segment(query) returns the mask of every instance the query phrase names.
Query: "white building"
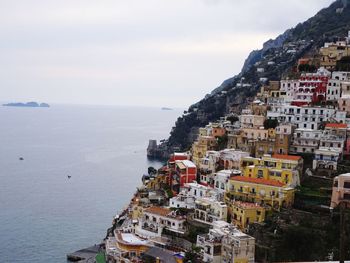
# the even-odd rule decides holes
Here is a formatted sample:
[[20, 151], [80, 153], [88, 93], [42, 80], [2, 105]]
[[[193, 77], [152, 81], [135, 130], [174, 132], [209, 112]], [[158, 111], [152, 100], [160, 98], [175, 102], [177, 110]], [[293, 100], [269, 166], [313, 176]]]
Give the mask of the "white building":
[[318, 130], [307, 129], [299, 128], [294, 131], [292, 144], [290, 148], [290, 152], [293, 153], [314, 153], [317, 148], [318, 150], [320, 140], [322, 135], [322, 131]]
[[343, 81], [350, 81], [350, 72], [344, 72], [338, 71], [334, 71], [332, 74], [332, 79]]
[[293, 101], [299, 88], [299, 81], [297, 80], [292, 80], [286, 79], [288, 80], [281, 80], [280, 85], [280, 90], [286, 92], [285, 98], [284, 102], [289, 102]]
[[333, 149], [339, 152], [342, 152], [344, 148], [345, 138], [335, 135], [326, 133], [329, 132], [325, 130], [320, 140], [320, 147], [326, 148]]
[[194, 209], [195, 205], [195, 200], [196, 198], [190, 194], [189, 193], [187, 190], [188, 189], [182, 189], [178, 195], [169, 199], [169, 206], [172, 208], [181, 208]]
[[325, 170], [336, 171], [337, 169], [337, 164], [340, 157], [341, 152], [339, 152], [339, 150], [327, 148], [320, 147], [320, 148], [315, 150], [315, 156], [313, 162], [313, 168], [314, 170], [321, 169]]
[[219, 220], [223, 220], [226, 221], [227, 219], [227, 205], [223, 202], [219, 201], [218, 202], [216, 198], [210, 197], [212, 198], [208, 198], [204, 197], [205, 198], [200, 198], [196, 200], [195, 205], [195, 210], [193, 218], [194, 220], [207, 224], [214, 224], [212, 223]]
[[199, 168], [201, 173], [214, 173], [216, 170], [217, 164], [219, 160], [220, 156], [220, 153], [217, 151], [207, 151], [206, 154], [206, 156], [200, 160]]
[[216, 190], [218, 194], [218, 200], [223, 200], [224, 196], [225, 191], [229, 191], [229, 178], [232, 176], [239, 176], [241, 175], [241, 171], [239, 170], [221, 170], [215, 174], [214, 183], [214, 190]]
[[277, 119], [281, 123], [288, 123], [295, 124], [297, 128], [311, 129], [316, 130], [318, 129], [320, 124], [327, 121], [345, 123], [346, 117], [346, 111], [339, 111], [333, 108], [315, 107], [310, 107], [306, 106], [300, 107], [286, 104], [284, 105], [278, 105], [272, 106], [270, 111], [267, 112], [267, 119]]
[[183, 234], [185, 233], [185, 218], [181, 216], [176, 215], [176, 212], [166, 208], [155, 206], [147, 208], [143, 211], [143, 215], [140, 219], [137, 226], [136, 225], [135, 233], [139, 236], [146, 238], [152, 237], [161, 236], [163, 230], [166, 229], [169, 231], [176, 233]]
[[193, 183], [188, 183], [184, 185], [184, 188], [187, 188], [188, 193], [196, 198], [207, 197], [211, 197], [215, 195], [215, 191], [210, 187], [199, 184], [196, 182], [191, 182]]
[[169, 199], [169, 206], [173, 208], [183, 208], [194, 209], [195, 207], [195, 201], [199, 198], [207, 197], [211, 197], [215, 198], [218, 194], [213, 188], [196, 183], [198, 182], [195, 182], [191, 183], [186, 183], [180, 190], [179, 194], [176, 196]]
[[330, 79], [328, 82], [326, 96], [326, 100], [329, 101], [336, 101], [340, 98], [341, 94], [341, 81], [336, 79]]
[[213, 229], [210, 229], [208, 234], [197, 235], [197, 241], [196, 246], [201, 248], [201, 252], [203, 256], [203, 262], [220, 263], [224, 262], [228, 263], [235, 262], [244, 262], [253, 263], [255, 258], [255, 239], [252, 237], [245, 234], [239, 230], [234, 226], [226, 222], [222, 221], [217, 221], [213, 223]]

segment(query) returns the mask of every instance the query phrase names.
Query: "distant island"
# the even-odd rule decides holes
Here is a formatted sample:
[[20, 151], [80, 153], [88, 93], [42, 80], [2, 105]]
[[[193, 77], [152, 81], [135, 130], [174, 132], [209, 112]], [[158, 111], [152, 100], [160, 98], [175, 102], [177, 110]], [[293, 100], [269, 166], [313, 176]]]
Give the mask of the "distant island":
[[11, 103], [3, 104], [3, 106], [21, 107], [50, 107], [50, 105], [46, 103], [40, 103], [40, 104], [36, 102], [29, 102], [25, 103], [19, 102], [15, 102], [17, 103]]
[[162, 107], [161, 110], [174, 110], [172, 108], [164, 107]]

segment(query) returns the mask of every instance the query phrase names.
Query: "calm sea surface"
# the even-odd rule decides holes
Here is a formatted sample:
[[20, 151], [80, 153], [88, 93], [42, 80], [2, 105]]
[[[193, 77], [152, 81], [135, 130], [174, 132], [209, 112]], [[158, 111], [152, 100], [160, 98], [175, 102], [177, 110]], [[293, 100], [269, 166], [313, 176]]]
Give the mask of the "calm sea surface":
[[[180, 110], [168, 111], [149, 108], [82, 106], [72, 106], [54, 105], [50, 108], [30, 108], [0, 107], [0, 245], [0, 262], [66, 262], [66, 254], [102, 241], [115, 213], [123, 208], [141, 181], [142, 174], [146, 172], [149, 165], [160, 167], [160, 163], [147, 161], [145, 149], [150, 138], [159, 139], [167, 138], [170, 130], [176, 119], [181, 114]], [[66, 176], [71, 175], [71, 180]], [[23, 161], [18, 160], [23, 157]]]

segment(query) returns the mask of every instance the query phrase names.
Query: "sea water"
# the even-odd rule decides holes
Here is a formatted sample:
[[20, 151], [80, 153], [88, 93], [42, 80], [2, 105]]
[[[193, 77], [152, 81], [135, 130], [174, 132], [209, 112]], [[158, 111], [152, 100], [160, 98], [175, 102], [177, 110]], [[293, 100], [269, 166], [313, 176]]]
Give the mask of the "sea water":
[[142, 174], [147, 172], [147, 166], [161, 167], [161, 163], [147, 160], [146, 151], [149, 139], [162, 139], [167, 138], [176, 118], [181, 114], [180, 110], [166, 111], [156, 108], [97, 106], [81, 106], [53, 105], [49, 108], [38, 108], [0, 107], [0, 258], [0, 262], [66, 262], [66, 254], [98, 243], [105, 237], [107, 228], [111, 226], [113, 216], [126, 205], [141, 182]]

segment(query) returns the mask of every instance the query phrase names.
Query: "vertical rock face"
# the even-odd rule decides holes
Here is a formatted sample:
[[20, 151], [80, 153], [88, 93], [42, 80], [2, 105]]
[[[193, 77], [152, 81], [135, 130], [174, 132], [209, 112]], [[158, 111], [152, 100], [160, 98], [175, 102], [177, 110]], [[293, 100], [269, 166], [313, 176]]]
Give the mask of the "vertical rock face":
[[[306, 52], [310, 52], [317, 49], [326, 41], [338, 36], [346, 36], [350, 28], [350, 9], [348, 5], [348, 1], [337, 0], [330, 7], [323, 9], [313, 17], [303, 23], [298, 24], [295, 28], [289, 29], [275, 39], [264, 43], [263, 49], [252, 51], [245, 62], [241, 72], [237, 75], [224, 81], [220, 86], [215, 89], [202, 100], [190, 106], [187, 113], [178, 118], [171, 132], [169, 139], [157, 146], [155, 157], [159, 156], [164, 157], [175, 149], [186, 150], [190, 147], [194, 137], [194, 131], [200, 127], [204, 126], [209, 122], [214, 121], [228, 113], [233, 112], [237, 112], [242, 108], [255, 96], [261, 85], [260, 80], [279, 80], [285, 72], [295, 65], [298, 59], [302, 57]], [[339, 8], [343, 9], [342, 13], [336, 13]], [[287, 52], [291, 50], [292, 48], [294, 52]]]

